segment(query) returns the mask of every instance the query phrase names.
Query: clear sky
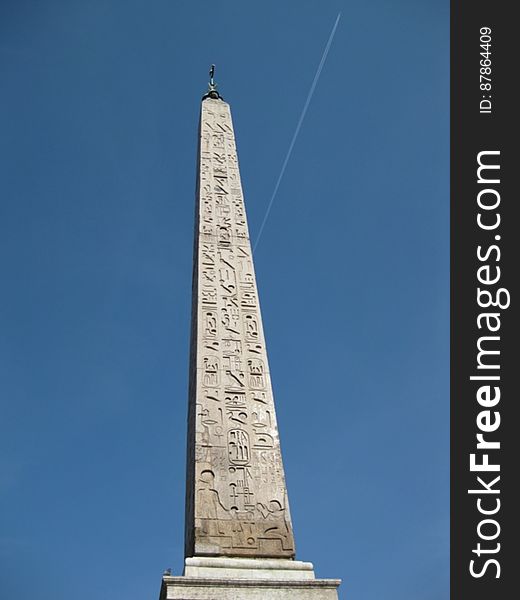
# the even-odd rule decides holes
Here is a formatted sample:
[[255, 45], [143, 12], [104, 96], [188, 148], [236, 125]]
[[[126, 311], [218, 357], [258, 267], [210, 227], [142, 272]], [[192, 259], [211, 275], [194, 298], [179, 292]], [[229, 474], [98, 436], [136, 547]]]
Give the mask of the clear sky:
[[0, 598], [37, 600], [140, 600], [157, 598], [163, 569], [182, 572], [187, 384], [195, 174], [198, 113], [210, 63], [215, 63], [219, 89], [232, 108], [251, 234], [256, 237], [319, 61], [339, 10], [342, 18], [255, 256], [298, 558], [314, 562], [318, 577], [342, 577], [341, 600], [437, 600], [448, 597], [449, 460], [449, 220], [449, 6], [447, 0], [262, 1], [4, 0], [0, 4], [0, 262]]

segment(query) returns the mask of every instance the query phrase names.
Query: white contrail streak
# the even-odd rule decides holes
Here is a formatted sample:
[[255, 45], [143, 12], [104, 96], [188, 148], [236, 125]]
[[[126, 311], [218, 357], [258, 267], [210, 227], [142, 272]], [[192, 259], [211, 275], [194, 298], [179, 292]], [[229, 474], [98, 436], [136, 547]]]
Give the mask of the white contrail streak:
[[253, 254], [257, 247], [277, 193], [296, 140], [303, 122], [306, 113], [314, 92], [330, 48], [342, 13], [338, 13], [337, 17], [328, 40], [308, 94], [287, 153], [284, 161], [268, 206], [253, 248]]

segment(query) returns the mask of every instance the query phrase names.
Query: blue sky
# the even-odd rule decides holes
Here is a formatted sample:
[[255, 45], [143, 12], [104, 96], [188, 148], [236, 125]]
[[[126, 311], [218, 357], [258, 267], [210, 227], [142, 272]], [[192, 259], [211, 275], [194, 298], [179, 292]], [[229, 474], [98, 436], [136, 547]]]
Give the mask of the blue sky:
[[163, 569], [182, 570], [188, 355], [197, 121], [210, 63], [215, 63], [219, 89], [232, 108], [250, 229], [255, 239], [316, 69], [337, 14], [343, 12], [339, 27], [255, 256], [258, 280], [297, 548], [297, 559], [313, 561], [318, 576], [343, 578], [340, 597], [355, 600], [435, 600], [448, 597], [449, 553], [449, 370], [449, 222], [449, 3], [444, 0], [281, 2], [5, 0], [0, 4], [0, 68], [3, 84], [0, 106], [0, 597], [30, 600], [37, 586], [39, 600], [156, 599]]

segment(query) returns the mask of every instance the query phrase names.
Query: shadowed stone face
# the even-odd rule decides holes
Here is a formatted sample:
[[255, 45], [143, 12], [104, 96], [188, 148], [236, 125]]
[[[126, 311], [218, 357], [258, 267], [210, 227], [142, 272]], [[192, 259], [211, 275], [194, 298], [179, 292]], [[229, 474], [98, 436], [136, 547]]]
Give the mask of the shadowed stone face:
[[293, 558], [295, 551], [260, 309], [229, 105], [220, 99], [205, 98], [201, 110], [194, 277], [193, 284], [192, 330], [190, 368], [190, 398], [188, 442], [186, 533], [186, 556], [202, 555]]

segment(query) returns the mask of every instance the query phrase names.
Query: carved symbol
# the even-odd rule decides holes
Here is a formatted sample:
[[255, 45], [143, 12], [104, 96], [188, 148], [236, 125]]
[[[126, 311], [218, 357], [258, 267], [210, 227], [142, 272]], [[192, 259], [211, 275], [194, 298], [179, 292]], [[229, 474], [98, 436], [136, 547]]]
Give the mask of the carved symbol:
[[239, 497], [236, 491], [236, 483], [230, 483], [230, 496], [232, 504], [231, 509], [232, 510], [238, 508], [234, 505], [237, 503]]
[[242, 296], [241, 305], [244, 307], [248, 307], [252, 308], [256, 307], [256, 296], [254, 292], [250, 291], [244, 291], [242, 292]]
[[263, 349], [261, 344], [257, 344], [248, 342], [247, 344], [246, 342], [246, 347], [249, 352], [257, 354], [262, 354]]
[[[242, 240], [242, 241], [247, 239], [247, 231], [245, 225], [239, 224], [237, 224], [235, 228], [236, 236], [238, 240]], [[252, 277], [248, 278], [250, 279], [244, 279], [247, 281], [252, 281]]]
[[270, 519], [280, 517], [284, 518], [284, 509], [281, 504], [278, 500], [271, 500], [268, 507], [264, 504], [260, 502], [257, 503], [257, 507], [261, 514], [264, 519]]
[[236, 372], [237, 373], [241, 373], [241, 360], [239, 356], [235, 354], [230, 354], [224, 357], [224, 365], [227, 370]]
[[228, 370], [227, 369], [226, 374], [228, 377], [228, 385], [231, 387], [237, 384], [240, 388], [244, 388], [245, 387], [243, 381], [242, 382], [244, 375], [242, 372], [238, 372], [234, 373], [232, 371]]
[[217, 313], [210, 311], [206, 311], [204, 314], [204, 335], [210, 337], [215, 337], [217, 333]]
[[253, 424], [254, 427], [262, 428], [268, 426], [266, 427], [271, 427], [272, 425], [271, 412], [268, 410], [262, 410], [260, 406], [253, 413], [253, 418], [256, 420]]
[[202, 258], [201, 260], [202, 264], [206, 265], [215, 266], [215, 252], [214, 248], [210, 245], [206, 244], [201, 244], [201, 252]]
[[[234, 258], [233, 249], [229, 247], [219, 248], [219, 254], [220, 260], [222, 264], [227, 266], [233, 271], [235, 271]], [[238, 306], [238, 303], [235, 299], [235, 305]]]
[[255, 432], [256, 436], [254, 446], [256, 448], [274, 448], [274, 439], [270, 434], [264, 433]]
[[214, 179], [214, 191], [218, 194], [222, 194], [227, 195], [228, 193], [227, 188], [226, 190], [227, 184], [227, 177], [215, 176]]
[[263, 525], [263, 535], [267, 538], [271, 538], [280, 539], [283, 549], [290, 549], [291, 545], [291, 541], [289, 535], [289, 528], [285, 519], [285, 510], [278, 500], [273, 499], [269, 503], [269, 507], [259, 501], [256, 506], [265, 521]]
[[222, 511], [227, 515], [228, 509], [222, 503], [219, 496], [219, 492], [215, 488], [215, 473], [211, 470], [207, 469], [202, 471], [197, 483], [197, 500], [196, 504], [197, 510], [196, 512], [198, 517], [201, 518], [216, 520], [223, 517]]
[[235, 221], [237, 222], [241, 222], [244, 217], [244, 211], [242, 203], [240, 200], [235, 199], [234, 204], [234, 211]]
[[221, 321], [224, 327], [228, 332], [240, 335], [239, 313], [239, 309], [235, 305], [235, 301], [231, 298], [226, 298], [226, 307], [222, 307], [221, 312], [222, 317]]
[[209, 225], [203, 223], [201, 229], [201, 234], [202, 236], [207, 238], [213, 236], [213, 226]]
[[255, 431], [255, 435], [254, 448], [270, 448], [274, 447], [274, 437], [265, 430], [272, 428], [271, 415], [270, 411], [258, 409], [252, 413], [252, 426]]
[[267, 405], [268, 403], [267, 398], [267, 394], [264, 392], [255, 391], [251, 392], [251, 400], [262, 403], [262, 404]]
[[199, 403], [200, 411], [198, 415], [203, 428], [202, 437], [202, 445], [211, 445], [211, 433], [217, 437], [217, 443], [220, 443], [220, 439], [223, 435], [223, 412], [221, 408], [217, 408], [218, 419], [212, 418], [209, 408], [203, 407]]
[[227, 123], [223, 123], [219, 122], [218, 124], [217, 122], [217, 126], [222, 132], [227, 133], [232, 133], [232, 129]]
[[218, 233], [218, 240], [219, 244], [224, 244], [228, 245], [231, 241], [231, 218], [226, 217], [221, 219], [217, 229]]
[[245, 394], [243, 393], [227, 392], [225, 398], [225, 402], [228, 407], [237, 407], [241, 408], [246, 406]]
[[213, 148], [219, 150], [224, 150], [225, 144], [224, 134], [213, 134], [212, 136], [212, 140]]
[[220, 398], [218, 397], [219, 395], [219, 391], [218, 389], [216, 390], [204, 390], [204, 396], [205, 400], [211, 400], [217, 402], [221, 402]]
[[202, 289], [201, 292], [201, 296], [202, 302], [203, 304], [212, 305], [216, 305], [217, 303], [217, 293], [215, 288], [209, 288], [207, 289]]
[[220, 226], [218, 228], [218, 242], [221, 244], [229, 244], [231, 241], [231, 234], [229, 228], [228, 228]]
[[213, 207], [212, 203], [210, 199], [207, 198], [203, 200], [202, 209], [202, 217], [203, 221], [210, 223], [213, 222]]
[[232, 339], [222, 339], [222, 348], [224, 356], [233, 355], [237, 355], [241, 354], [241, 341]]
[[248, 417], [247, 412], [244, 411], [243, 408], [232, 408], [228, 406], [227, 409], [227, 415], [230, 421], [234, 421], [241, 425], [246, 425], [247, 419]]
[[204, 347], [208, 349], [213, 351], [218, 352], [219, 346], [219, 341], [215, 339], [208, 339], [210, 340], [205, 340], [205, 342]]
[[223, 178], [219, 178], [215, 177], [216, 182], [214, 186], [214, 191], [218, 194], [228, 194], [227, 190], [223, 187], [224, 180]]
[[231, 211], [231, 207], [229, 205], [222, 202], [217, 202], [217, 216], [221, 218], [227, 218]]
[[253, 479], [249, 467], [245, 466], [233, 466], [229, 468], [229, 475], [235, 478], [236, 492], [238, 496], [243, 496], [243, 507], [247, 510], [253, 510], [255, 506], [251, 504], [253, 497], [253, 492], [250, 492], [249, 481]]
[[251, 388], [256, 389], [260, 389], [265, 387], [264, 374], [264, 368], [263, 363], [260, 359], [254, 358], [248, 359], [249, 375], [249, 384]]
[[228, 431], [228, 447], [229, 459], [232, 464], [241, 465], [246, 465], [250, 459], [250, 454], [249, 437], [246, 431], [239, 429], [233, 429]]
[[258, 324], [256, 319], [253, 315], [249, 314], [245, 316], [246, 339], [256, 341], [258, 338]]
[[219, 271], [220, 280], [220, 284], [228, 293], [233, 294], [236, 289], [236, 284], [235, 280], [236, 278], [234, 270], [230, 268], [220, 268]]
[[203, 361], [204, 365], [203, 384], [206, 386], [218, 386], [218, 366], [219, 368], [218, 358], [210, 356], [206, 356]]
[[203, 286], [207, 286], [215, 283], [216, 274], [214, 269], [208, 268], [206, 268], [202, 270], [202, 284]]

